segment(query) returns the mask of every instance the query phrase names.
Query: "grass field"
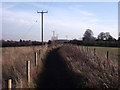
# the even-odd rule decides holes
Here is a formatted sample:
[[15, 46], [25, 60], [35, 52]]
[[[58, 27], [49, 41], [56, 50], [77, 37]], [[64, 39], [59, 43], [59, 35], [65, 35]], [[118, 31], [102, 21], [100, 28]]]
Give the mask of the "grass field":
[[[20, 86], [20, 79], [24, 80], [23, 81], [23, 88], [27, 88], [26, 75], [26, 60], [30, 60], [32, 64], [31, 65], [31, 78], [33, 81], [31, 86], [32, 88], [37, 87], [63, 87], [70, 87], [68, 86], [75, 87], [87, 87], [91, 88], [94, 87], [98, 88], [117, 87], [117, 82], [118, 74], [117, 70], [118, 68], [117, 63], [118, 48], [101, 47], [88, 47], [88, 54], [87, 52], [86, 54], [87, 48], [86, 46], [80, 46], [68, 44], [69, 45], [54, 45], [52, 46], [48, 45], [46, 49], [46, 47], [37, 46], [25, 47], [14, 47], [2, 48], [2, 84], [3, 88], [6, 87], [6, 81], [10, 78], [12, 78], [15, 86], [13, 87], [19, 88]], [[40, 61], [39, 65], [39, 69], [35, 69], [35, 61], [34, 63], [35, 57], [34, 52], [39, 52], [39, 50], [41, 50], [40, 55], [40, 59], [38, 54], [38, 60]], [[109, 65], [110, 63], [110, 68], [108, 67], [108, 63], [106, 59], [106, 51], [109, 50], [110, 60]], [[94, 48], [96, 48], [96, 56], [93, 55]]]
[[[116, 88], [118, 84], [118, 62], [116, 60], [112, 60], [112, 59], [108, 62], [105, 57], [105, 52], [107, 49], [111, 50], [111, 54], [113, 53], [115, 56], [117, 53], [117, 49], [113, 48], [110, 49], [110, 48], [97, 47], [89, 47], [88, 54], [86, 47], [79, 46], [73, 45], [65, 45], [67, 46], [63, 46], [60, 50], [60, 54], [64, 59], [68, 66], [70, 70], [74, 72], [74, 75], [77, 75], [74, 78], [75, 82], [77, 82], [77, 87], [84, 87], [93, 88], [91, 87], [98, 88]], [[97, 53], [94, 57], [93, 50], [95, 48]], [[112, 56], [112, 58], [116, 59], [116, 58]]]
[[[106, 58], [107, 51], [109, 51], [109, 60], [118, 61], [118, 50], [120, 50], [120, 48], [106, 47], [101, 47], [89, 46], [88, 49], [92, 51], [94, 51], [94, 47], [96, 50], [96, 54], [104, 58]], [[88, 47], [84, 46], [82, 47], [86, 48]]]
[[[38, 54], [37, 56], [38, 60], [38, 64], [40, 68], [41, 64], [41, 60], [44, 58], [44, 54], [46, 51], [46, 47], [44, 46], [45, 47], [37, 46], [29, 46], [27, 47], [12, 47], [2, 48], [2, 87], [5, 88], [6, 86], [6, 82], [7, 84], [8, 79], [12, 78], [13, 80], [13, 87], [20, 88], [20, 80], [22, 80], [23, 86], [23, 88], [27, 87], [26, 72], [26, 62], [27, 60], [31, 61], [31, 82], [33, 78], [36, 77], [36, 72], [37, 72], [35, 68], [35, 52], [37, 52]], [[39, 49], [40, 51], [40, 57], [39, 59]]]

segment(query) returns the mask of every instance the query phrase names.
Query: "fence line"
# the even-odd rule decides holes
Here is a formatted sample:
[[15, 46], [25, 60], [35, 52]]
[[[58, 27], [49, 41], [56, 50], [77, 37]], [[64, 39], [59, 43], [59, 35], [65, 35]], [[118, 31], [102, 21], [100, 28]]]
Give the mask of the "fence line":
[[[37, 67], [38, 66], [38, 57], [39, 57], [39, 59], [41, 60], [42, 58], [45, 55], [45, 52], [46, 52], [47, 48], [49, 47], [47, 45], [44, 47], [44, 51], [42, 46], [42, 50], [40, 49], [34, 53], [34, 62], [35, 62], [35, 67]], [[26, 61], [25, 63], [26, 63], [26, 80], [27, 80], [27, 84], [30, 89], [30, 86], [31, 86], [31, 61], [29, 60]], [[11, 90], [11, 88], [14, 88], [12, 87], [13, 85], [12, 85], [13, 82], [12, 79], [8, 79], [8, 81], [7, 81], [7, 86], [6, 87], [10, 90]], [[19, 79], [19, 88], [25, 88], [23, 86], [24, 83], [23, 83], [23, 80], [22, 79]], [[41, 53], [41, 51], [43, 52]], [[42, 54], [42, 55], [41, 54]], [[33, 64], [34, 65], [34, 64]]]

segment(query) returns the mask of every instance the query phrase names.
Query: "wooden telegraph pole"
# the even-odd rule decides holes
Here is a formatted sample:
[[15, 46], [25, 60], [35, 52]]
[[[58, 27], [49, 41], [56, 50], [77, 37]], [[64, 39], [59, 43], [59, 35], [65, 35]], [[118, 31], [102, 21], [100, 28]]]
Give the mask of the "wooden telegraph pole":
[[45, 11], [39, 12], [37, 10], [37, 13], [41, 13], [41, 26], [42, 34], [41, 32], [42, 36], [41, 34], [42, 38], [42, 46], [43, 44], [43, 15], [44, 13], [48, 13], [48, 11], [44, 12]]

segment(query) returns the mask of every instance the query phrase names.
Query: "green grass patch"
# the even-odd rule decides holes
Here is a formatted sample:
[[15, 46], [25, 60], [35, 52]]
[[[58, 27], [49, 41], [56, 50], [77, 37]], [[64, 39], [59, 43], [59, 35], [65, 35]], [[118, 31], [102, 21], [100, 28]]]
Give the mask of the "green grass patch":
[[[94, 47], [96, 49], [96, 53], [100, 56], [106, 58], [107, 52], [108, 50], [109, 52], [109, 60], [113, 60], [117, 61], [118, 59], [118, 50], [120, 50], [120, 48], [116, 48], [106, 47], [101, 47], [89, 46], [88, 49], [94, 51]], [[85, 46], [84, 46], [85, 48], [87, 47]]]

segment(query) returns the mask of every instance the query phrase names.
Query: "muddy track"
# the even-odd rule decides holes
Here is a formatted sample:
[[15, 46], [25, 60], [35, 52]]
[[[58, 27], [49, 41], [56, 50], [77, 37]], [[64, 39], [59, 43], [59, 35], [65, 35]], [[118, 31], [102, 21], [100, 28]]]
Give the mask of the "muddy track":
[[37, 88], [71, 88], [75, 87], [75, 85], [72, 79], [72, 75], [71, 75], [69, 70], [68, 68], [60, 56], [58, 52], [59, 50], [59, 48], [58, 48], [56, 49], [55, 49], [48, 53], [46, 60], [45, 60], [42, 74], [40, 74], [37, 80]]

